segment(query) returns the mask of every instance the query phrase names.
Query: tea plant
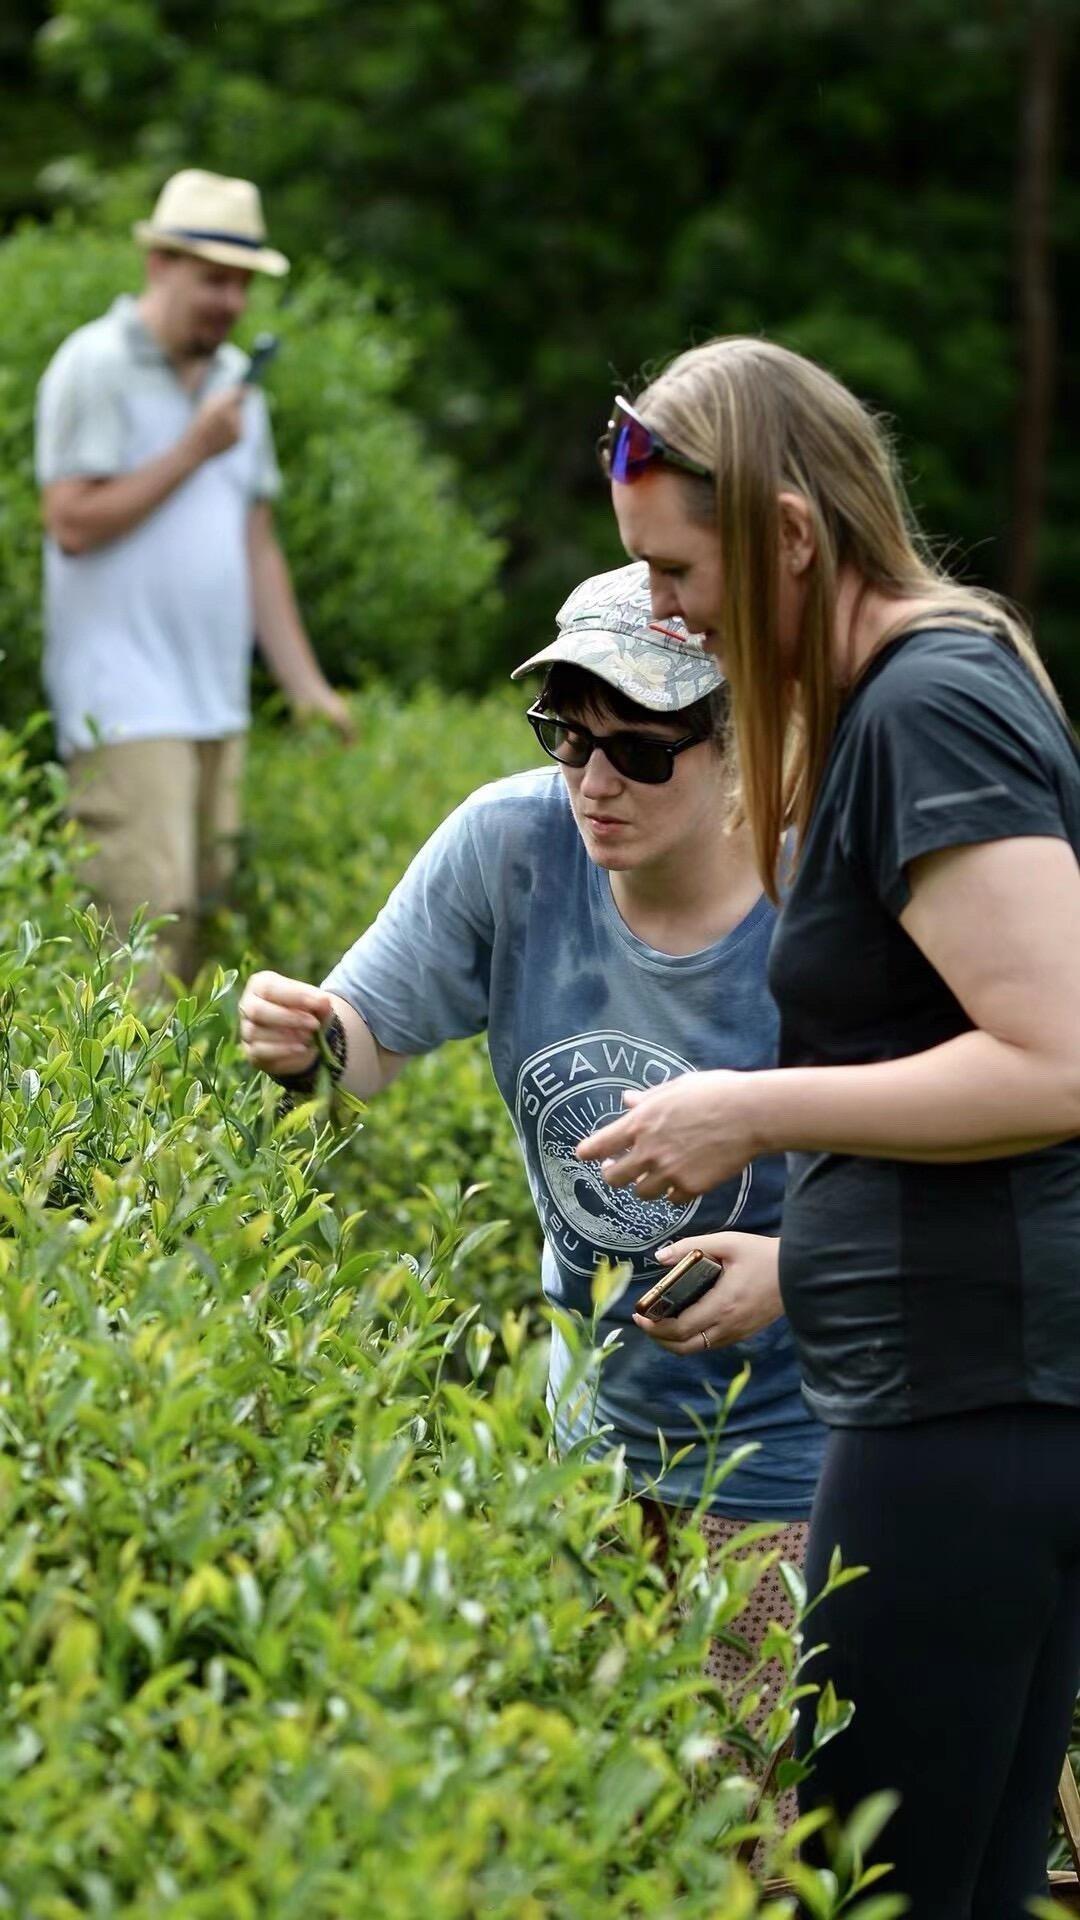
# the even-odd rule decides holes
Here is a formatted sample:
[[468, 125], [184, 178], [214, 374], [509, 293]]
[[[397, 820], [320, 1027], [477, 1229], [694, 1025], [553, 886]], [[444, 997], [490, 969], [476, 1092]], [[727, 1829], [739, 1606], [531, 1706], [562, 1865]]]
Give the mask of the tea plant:
[[[322, 1097], [281, 1118], [272, 1087], [241, 1069], [233, 1036], [231, 975], [217, 970], [200, 993], [149, 1011], [131, 991], [145, 930], [117, 954], [75, 895], [55, 784], [0, 735], [0, 1699], [0, 1910], [41, 1920], [341, 1920], [376, 1915], [392, 1920], [588, 1920], [599, 1915], [719, 1920], [791, 1916], [793, 1899], [758, 1889], [738, 1857], [770, 1819], [752, 1822], [750, 1773], [784, 1745], [801, 1688], [799, 1636], [775, 1630], [768, 1643], [789, 1678], [759, 1733], [700, 1672], [709, 1636], [733, 1630], [770, 1546], [710, 1565], [694, 1515], [678, 1530], [667, 1574], [658, 1569], [616, 1456], [555, 1458], [542, 1395], [546, 1353], [521, 1312], [462, 1303], [482, 1241], [487, 1194], [466, 1195], [465, 1217], [431, 1202], [427, 1248], [408, 1258], [380, 1250], [361, 1212], [334, 1202], [330, 1180], [355, 1149], [356, 1108], [330, 1113]], [[828, 1875], [790, 1865], [809, 1913], [886, 1920], [902, 1906], [869, 1887], [861, 1857], [888, 1804], [864, 1809]], [[586, 1328], [571, 1327], [579, 1383], [603, 1363]], [[821, 1737], [843, 1726], [847, 1709], [821, 1701]]]

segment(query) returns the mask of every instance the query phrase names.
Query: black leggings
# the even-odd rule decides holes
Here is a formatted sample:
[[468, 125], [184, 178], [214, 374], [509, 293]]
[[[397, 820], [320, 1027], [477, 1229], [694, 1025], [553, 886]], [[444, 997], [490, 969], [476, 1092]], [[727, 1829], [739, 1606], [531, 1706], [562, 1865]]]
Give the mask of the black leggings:
[[[843, 1814], [873, 1790], [895, 1787], [903, 1797], [873, 1856], [896, 1863], [883, 1888], [908, 1895], [913, 1920], [1024, 1920], [1026, 1900], [1045, 1891], [1050, 1816], [1080, 1678], [1080, 1410], [1042, 1405], [1000, 1407], [889, 1428], [838, 1429], [831, 1434], [812, 1520], [806, 1575], [811, 1596], [823, 1587], [832, 1548], [839, 1543], [845, 1564], [865, 1564], [872, 1571], [822, 1604], [806, 1624], [809, 1644], [829, 1643], [806, 1672], [856, 1703], [853, 1725], [823, 1748], [799, 1794], [802, 1810], [827, 1802]], [[813, 1698], [804, 1702], [799, 1751], [806, 1745], [815, 1709]]]

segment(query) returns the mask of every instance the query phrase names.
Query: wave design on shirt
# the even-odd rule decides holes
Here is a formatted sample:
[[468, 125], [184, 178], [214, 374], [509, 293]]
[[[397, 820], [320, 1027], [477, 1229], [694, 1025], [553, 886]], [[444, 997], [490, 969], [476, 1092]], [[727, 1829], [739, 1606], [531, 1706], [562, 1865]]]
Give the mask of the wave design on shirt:
[[[578, 1035], [532, 1054], [521, 1066], [516, 1082], [515, 1117], [541, 1190], [535, 1193], [546, 1236], [558, 1261], [575, 1272], [591, 1276], [602, 1257], [629, 1260], [638, 1276], [654, 1268], [656, 1247], [683, 1234], [703, 1203], [700, 1197], [686, 1202], [642, 1199], [632, 1188], [610, 1188], [597, 1165], [576, 1159], [577, 1143], [622, 1113], [624, 1091], [654, 1087], [695, 1070], [690, 1062], [662, 1046], [610, 1029]], [[752, 1176], [749, 1168], [710, 1198], [714, 1229], [734, 1224], [746, 1205]]]

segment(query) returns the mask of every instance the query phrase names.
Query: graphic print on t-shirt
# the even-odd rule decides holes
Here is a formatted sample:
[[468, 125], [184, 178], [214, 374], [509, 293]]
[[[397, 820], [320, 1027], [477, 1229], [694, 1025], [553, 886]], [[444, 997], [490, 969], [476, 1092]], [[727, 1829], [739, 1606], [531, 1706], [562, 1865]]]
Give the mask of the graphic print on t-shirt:
[[[641, 1199], [632, 1188], [611, 1188], [596, 1163], [578, 1161], [574, 1151], [579, 1142], [623, 1113], [624, 1090], [652, 1088], [694, 1070], [691, 1064], [669, 1049], [611, 1029], [578, 1035], [532, 1054], [520, 1067], [514, 1108], [528, 1163], [537, 1169], [542, 1190], [534, 1194], [546, 1236], [560, 1263], [589, 1277], [604, 1256], [630, 1262], [637, 1276], [655, 1269], [655, 1248], [684, 1234], [702, 1204], [700, 1197], [684, 1203]], [[710, 1231], [735, 1224], [746, 1204], [753, 1175], [749, 1167], [712, 1195]]]

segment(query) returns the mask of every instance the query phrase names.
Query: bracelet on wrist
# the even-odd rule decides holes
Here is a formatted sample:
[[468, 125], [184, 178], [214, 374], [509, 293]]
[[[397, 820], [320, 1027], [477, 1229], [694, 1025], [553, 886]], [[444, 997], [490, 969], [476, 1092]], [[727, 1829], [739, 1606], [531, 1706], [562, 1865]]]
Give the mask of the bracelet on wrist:
[[274, 1076], [286, 1095], [282, 1110], [287, 1111], [299, 1097], [309, 1095], [316, 1090], [320, 1068], [325, 1066], [335, 1087], [340, 1081], [345, 1068], [347, 1056], [347, 1041], [344, 1027], [339, 1015], [335, 1011], [316, 1037], [317, 1054], [310, 1066], [295, 1074], [279, 1074]]

